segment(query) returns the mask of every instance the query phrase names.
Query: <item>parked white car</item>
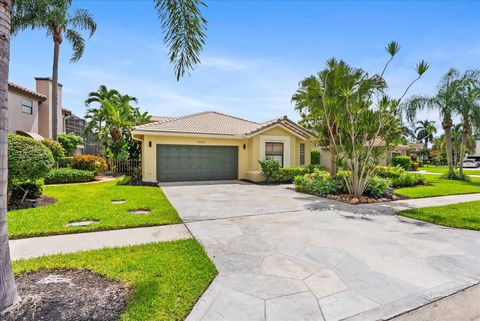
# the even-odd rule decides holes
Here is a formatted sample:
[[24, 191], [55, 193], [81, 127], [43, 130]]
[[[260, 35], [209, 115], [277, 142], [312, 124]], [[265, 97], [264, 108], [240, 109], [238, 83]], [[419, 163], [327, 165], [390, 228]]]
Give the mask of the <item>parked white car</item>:
[[477, 168], [479, 167], [479, 163], [472, 159], [465, 159], [464, 162], [463, 167], [466, 168]]

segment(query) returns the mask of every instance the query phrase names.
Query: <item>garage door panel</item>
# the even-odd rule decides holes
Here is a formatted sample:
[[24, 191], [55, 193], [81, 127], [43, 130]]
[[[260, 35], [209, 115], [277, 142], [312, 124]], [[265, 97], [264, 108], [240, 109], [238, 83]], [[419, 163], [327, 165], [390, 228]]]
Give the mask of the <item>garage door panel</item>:
[[181, 145], [167, 145], [157, 144], [157, 181], [178, 181], [209, 180], [238, 179], [238, 147], [234, 146], [203, 146]]

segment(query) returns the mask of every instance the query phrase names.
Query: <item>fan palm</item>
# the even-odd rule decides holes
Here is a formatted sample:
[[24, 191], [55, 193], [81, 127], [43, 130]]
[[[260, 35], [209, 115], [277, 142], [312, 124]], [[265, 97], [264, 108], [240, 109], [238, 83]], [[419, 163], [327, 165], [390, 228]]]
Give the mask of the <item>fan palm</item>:
[[12, 33], [15, 34], [18, 32], [29, 28], [34, 29], [46, 29], [48, 36], [52, 37], [54, 44], [52, 76], [52, 109], [51, 113], [52, 129], [51, 136], [55, 139], [58, 133], [58, 111], [61, 106], [58, 106], [58, 73], [60, 48], [64, 38], [71, 44], [73, 52], [70, 62], [77, 62], [83, 55], [85, 48], [85, 40], [81, 32], [86, 31], [91, 38], [96, 29], [96, 24], [91, 14], [86, 9], [77, 9], [71, 15], [69, 12], [73, 0], [17, 0], [15, 3], [15, 13], [12, 20]]
[[417, 141], [424, 141], [424, 149], [428, 148], [428, 143], [429, 143], [433, 142], [433, 138], [435, 133], [437, 132], [434, 121], [424, 120], [422, 121], [418, 121], [417, 124], [418, 125], [415, 129], [416, 137]]

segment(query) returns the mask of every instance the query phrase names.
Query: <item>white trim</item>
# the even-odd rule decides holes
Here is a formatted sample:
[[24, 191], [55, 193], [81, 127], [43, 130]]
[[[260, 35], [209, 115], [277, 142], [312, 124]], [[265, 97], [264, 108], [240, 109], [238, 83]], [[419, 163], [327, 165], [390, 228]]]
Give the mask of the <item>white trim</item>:
[[260, 135], [260, 151], [259, 156], [261, 160], [265, 160], [266, 157], [265, 152], [265, 143], [270, 142], [280, 142], [284, 144], [283, 159], [283, 167], [287, 168], [290, 167], [290, 151], [291, 145], [290, 140], [291, 140], [289, 136], [278, 136]]
[[253, 137], [276, 127], [280, 127], [285, 130], [289, 132], [294, 135], [303, 140], [307, 140], [307, 138], [297, 133], [286, 126], [280, 123], [276, 123], [276, 124], [267, 127], [261, 130], [251, 134], [250, 134], [245, 137], [249, 138]]
[[188, 133], [166, 132], [147, 131], [141, 130], [136, 130], [132, 131], [133, 136], [134, 135], [139, 135], [160, 136], [165, 136], [186, 137], [194, 137], [215, 138], [236, 139], [242, 140], [241, 139], [247, 138], [244, 136], [227, 135], [217, 134], [206, 134]]

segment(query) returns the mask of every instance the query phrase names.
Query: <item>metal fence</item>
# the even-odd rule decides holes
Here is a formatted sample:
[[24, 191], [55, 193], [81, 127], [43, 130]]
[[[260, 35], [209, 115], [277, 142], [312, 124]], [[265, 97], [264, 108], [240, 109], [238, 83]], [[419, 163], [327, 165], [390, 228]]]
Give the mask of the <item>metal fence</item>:
[[140, 160], [136, 159], [123, 160], [113, 159], [108, 159], [107, 161], [108, 167], [108, 171], [119, 174], [129, 174], [131, 175], [136, 173], [140, 169], [141, 165]]

